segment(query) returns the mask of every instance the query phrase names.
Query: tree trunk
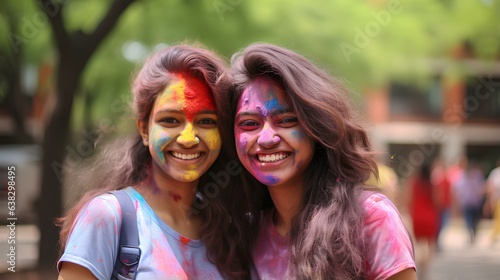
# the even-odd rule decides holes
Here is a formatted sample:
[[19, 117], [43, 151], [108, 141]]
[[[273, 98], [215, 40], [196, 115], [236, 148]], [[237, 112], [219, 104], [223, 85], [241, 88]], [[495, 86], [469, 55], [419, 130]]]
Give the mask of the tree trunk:
[[67, 159], [72, 163], [65, 162], [66, 147], [68, 142], [69, 126], [74, 93], [78, 85], [79, 79], [82, 69], [81, 63], [73, 63], [72, 60], [62, 57], [60, 67], [58, 70], [58, 77], [65, 77], [57, 79], [57, 104], [45, 129], [43, 145], [42, 178], [41, 190], [38, 208], [38, 225], [40, 230], [39, 259], [39, 268], [44, 270], [53, 268], [59, 254], [59, 247], [57, 246], [59, 238], [59, 229], [55, 224], [55, 219], [62, 216], [62, 178], [63, 166], [74, 168], [78, 162], [71, 158]]
[[62, 183], [63, 169], [68, 162], [68, 168], [78, 168], [81, 158], [74, 148], [67, 146], [69, 130], [69, 125], [74, 96], [79, 84], [80, 77], [86, 64], [99, 45], [115, 25], [121, 14], [135, 0], [114, 0], [111, 4], [107, 13], [91, 35], [86, 35], [79, 31], [70, 34], [66, 31], [61, 13], [64, 5], [58, 1], [46, 0], [38, 0], [40, 6], [47, 15], [54, 33], [54, 40], [58, 49], [59, 59], [56, 80], [56, 105], [44, 130], [42, 170], [42, 179], [38, 207], [38, 225], [40, 233], [38, 269], [43, 270], [53, 269], [58, 257], [59, 228], [55, 224], [55, 219], [62, 216]]

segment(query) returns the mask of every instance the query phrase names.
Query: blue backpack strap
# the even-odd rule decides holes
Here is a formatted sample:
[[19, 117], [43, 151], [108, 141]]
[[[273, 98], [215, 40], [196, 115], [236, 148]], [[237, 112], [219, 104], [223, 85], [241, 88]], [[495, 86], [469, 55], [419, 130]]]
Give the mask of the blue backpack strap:
[[118, 256], [114, 267], [112, 279], [135, 279], [141, 253], [139, 246], [139, 239], [136, 212], [133, 202], [129, 195], [123, 190], [120, 190], [111, 192], [118, 200], [121, 208], [122, 218], [120, 233]]

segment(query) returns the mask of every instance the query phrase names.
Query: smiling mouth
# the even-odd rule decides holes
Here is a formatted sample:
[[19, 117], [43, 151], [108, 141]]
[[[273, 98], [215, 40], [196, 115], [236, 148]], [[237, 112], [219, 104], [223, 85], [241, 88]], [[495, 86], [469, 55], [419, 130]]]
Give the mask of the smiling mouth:
[[174, 157], [179, 159], [186, 160], [190, 160], [199, 158], [201, 155], [201, 153], [196, 153], [188, 154], [176, 152], [171, 152], [170, 154]]
[[266, 163], [271, 162], [275, 162], [283, 160], [289, 157], [290, 155], [290, 153], [277, 153], [275, 154], [257, 154], [257, 157], [260, 162]]

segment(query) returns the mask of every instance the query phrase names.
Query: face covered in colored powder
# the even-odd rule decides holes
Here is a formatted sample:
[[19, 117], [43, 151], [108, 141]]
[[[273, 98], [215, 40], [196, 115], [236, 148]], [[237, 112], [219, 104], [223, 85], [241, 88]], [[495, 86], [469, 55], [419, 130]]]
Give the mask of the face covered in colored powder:
[[297, 116], [288, 101], [281, 85], [267, 77], [258, 77], [245, 88], [238, 102], [235, 124], [235, 137], [239, 158], [247, 170], [262, 183], [269, 186], [273, 186], [292, 183], [301, 183], [306, 169], [314, 155], [314, 142], [305, 132], [298, 122]]
[[153, 172], [160, 170], [168, 177], [184, 182], [195, 181], [209, 169], [219, 155], [221, 147], [221, 141], [218, 129], [216, 125], [217, 120], [213, 98], [210, 90], [206, 83], [199, 79], [187, 74], [177, 74], [163, 92], [156, 98], [151, 111], [148, 127], [148, 146], [153, 159]]

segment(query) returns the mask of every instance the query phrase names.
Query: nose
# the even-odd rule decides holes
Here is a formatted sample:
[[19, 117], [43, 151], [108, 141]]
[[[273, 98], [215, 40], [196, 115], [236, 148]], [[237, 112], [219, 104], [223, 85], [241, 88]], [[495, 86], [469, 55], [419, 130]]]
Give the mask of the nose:
[[274, 146], [278, 144], [281, 140], [281, 138], [277, 135], [276, 134], [275, 130], [267, 124], [265, 124], [261, 132], [257, 141], [258, 144], [264, 147], [269, 148]]
[[198, 144], [199, 143], [199, 139], [196, 135], [197, 133], [192, 124], [191, 123], [187, 123], [185, 127], [177, 139], [177, 142], [182, 145], [188, 148]]

